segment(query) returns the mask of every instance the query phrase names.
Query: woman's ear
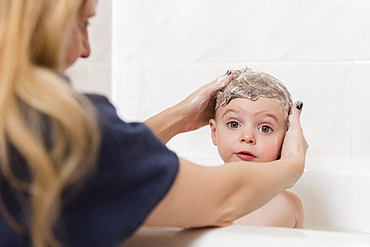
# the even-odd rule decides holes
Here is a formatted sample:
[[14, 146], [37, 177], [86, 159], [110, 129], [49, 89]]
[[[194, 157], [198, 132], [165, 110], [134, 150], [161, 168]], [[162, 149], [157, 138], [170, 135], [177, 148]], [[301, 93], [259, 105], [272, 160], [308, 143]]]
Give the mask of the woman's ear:
[[211, 131], [211, 135], [212, 141], [215, 146], [217, 146], [217, 136], [216, 129], [217, 131], [216, 121], [214, 119], [210, 119], [209, 124]]

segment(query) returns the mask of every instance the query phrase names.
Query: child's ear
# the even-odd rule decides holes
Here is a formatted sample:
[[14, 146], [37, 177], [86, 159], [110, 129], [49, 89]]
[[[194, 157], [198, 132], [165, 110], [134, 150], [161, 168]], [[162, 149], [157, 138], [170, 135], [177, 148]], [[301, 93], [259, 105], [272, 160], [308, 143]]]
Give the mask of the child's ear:
[[213, 119], [211, 119], [209, 123], [209, 125], [211, 129], [211, 135], [212, 141], [215, 146], [217, 146], [217, 139], [216, 128], [217, 130], [216, 125], [216, 121]]

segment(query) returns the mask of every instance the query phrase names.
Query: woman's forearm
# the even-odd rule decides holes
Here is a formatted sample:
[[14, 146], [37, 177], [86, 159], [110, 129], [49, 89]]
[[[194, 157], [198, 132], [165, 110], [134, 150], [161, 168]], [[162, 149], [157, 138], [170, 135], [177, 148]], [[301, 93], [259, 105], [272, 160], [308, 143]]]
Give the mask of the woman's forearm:
[[153, 132], [163, 143], [167, 143], [171, 138], [178, 134], [183, 132], [183, 127], [185, 120], [184, 116], [180, 113], [181, 109], [177, 106], [173, 106], [159, 113], [148, 119], [144, 122]]
[[230, 224], [236, 219], [249, 213], [262, 206], [281, 192], [294, 185], [302, 173], [303, 164], [290, 164], [293, 160], [286, 159], [268, 163], [247, 163], [242, 161], [223, 165], [216, 167], [207, 167], [196, 165], [184, 160], [181, 160], [180, 170], [177, 178], [172, 188], [165, 198], [159, 204], [147, 219], [146, 225], [176, 226], [187, 227], [218, 226], [224, 226]]

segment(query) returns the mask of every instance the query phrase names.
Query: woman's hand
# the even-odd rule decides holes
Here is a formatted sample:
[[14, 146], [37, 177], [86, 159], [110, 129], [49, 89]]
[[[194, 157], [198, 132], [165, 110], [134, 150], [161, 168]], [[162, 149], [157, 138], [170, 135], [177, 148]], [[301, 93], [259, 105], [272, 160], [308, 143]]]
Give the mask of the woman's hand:
[[284, 142], [283, 144], [281, 157], [286, 160], [289, 159], [293, 159], [291, 163], [292, 167], [297, 169], [299, 176], [303, 173], [304, 169], [305, 160], [306, 152], [308, 148], [308, 144], [304, 136], [302, 128], [300, 122], [300, 117], [303, 105], [303, 103], [298, 100], [292, 107], [292, 113], [289, 117], [289, 128], [285, 136]]
[[225, 75], [221, 76], [215, 80], [203, 86], [194, 92], [182, 101], [173, 107], [178, 109], [186, 120], [182, 129], [181, 132], [186, 132], [190, 131], [195, 130], [208, 124], [210, 119], [213, 118], [215, 113], [216, 99], [217, 92], [224, 87], [229, 83], [233, 76], [232, 70], [228, 70]]
[[214, 117], [216, 100], [215, 98], [218, 91], [224, 87], [232, 78], [233, 74], [229, 69], [226, 74], [207, 84], [201, 87], [179, 103], [146, 120], [145, 123], [156, 135], [160, 139], [165, 143], [177, 134], [190, 131], [195, 130], [208, 124], [210, 119]]

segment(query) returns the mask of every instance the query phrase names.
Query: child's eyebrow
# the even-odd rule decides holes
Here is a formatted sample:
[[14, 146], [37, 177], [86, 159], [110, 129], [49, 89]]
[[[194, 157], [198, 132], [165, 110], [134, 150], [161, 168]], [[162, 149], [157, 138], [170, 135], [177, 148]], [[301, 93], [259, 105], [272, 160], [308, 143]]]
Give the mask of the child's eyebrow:
[[233, 109], [228, 109], [221, 115], [224, 116], [231, 112], [236, 113], [238, 112]]
[[266, 112], [262, 111], [263, 112], [259, 112], [254, 115], [264, 115], [264, 116], [273, 118], [275, 121], [276, 122], [279, 124], [280, 124], [280, 122], [276, 115]]

